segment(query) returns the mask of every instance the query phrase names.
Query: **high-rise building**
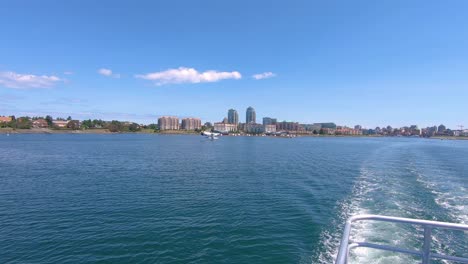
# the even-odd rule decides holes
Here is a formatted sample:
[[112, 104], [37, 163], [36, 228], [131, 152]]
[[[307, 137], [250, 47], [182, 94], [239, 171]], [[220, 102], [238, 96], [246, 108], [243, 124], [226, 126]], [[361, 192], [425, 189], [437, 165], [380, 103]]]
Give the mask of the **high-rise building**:
[[247, 125], [249, 123], [256, 123], [256, 113], [254, 108], [252, 107], [248, 107], [246, 111], [246, 121]]
[[276, 118], [264, 117], [263, 120], [263, 125], [276, 125], [277, 121], [277, 119]]
[[436, 131], [440, 134], [442, 134], [446, 131], [446, 127], [442, 124], [438, 126], [438, 130]]
[[239, 121], [238, 112], [234, 109], [229, 109], [228, 112], [228, 122], [229, 124], [233, 124], [238, 125]]
[[160, 130], [178, 130], [179, 128], [179, 119], [178, 117], [164, 116], [159, 118], [158, 119], [158, 126]]
[[193, 130], [200, 129], [201, 127], [201, 120], [198, 118], [183, 118], [181, 124], [181, 128], [185, 130]]

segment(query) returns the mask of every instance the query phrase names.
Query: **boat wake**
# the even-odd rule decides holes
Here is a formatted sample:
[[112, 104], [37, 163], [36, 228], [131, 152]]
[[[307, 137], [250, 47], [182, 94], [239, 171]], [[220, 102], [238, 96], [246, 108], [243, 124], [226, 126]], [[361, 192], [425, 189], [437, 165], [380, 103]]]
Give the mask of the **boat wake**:
[[[328, 229], [324, 230], [321, 235], [321, 241], [323, 248], [316, 258], [319, 263], [333, 263], [336, 257], [344, 225], [349, 216], [360, 214], [375, 214], [463, 223], [467, 224], [468, 210], [467, 212], [468, 196], [466, 187], [463, 183], [463, 178], [455, 171], [446, 170], [429, 157], [421, 158], [421, 154], [418, 150], [409, 151], [407, 147], [397, 145], [378, 152], [363, 163], [360, 169], [360, 174], [356, 180], [349, 198], [337, 205], [337, 209], [340, 213]], [[419, 250], [422, 246], [422, 236], [423, 232], [420, 228], [392, 223], [381, 223], [365, 221], [354, 224], [351, 234], [351, 240], [384, 244], [403, 248]], [[351, 263], [420, 263], [420, 259], [407, 255], [366, 248], [353, 249], [350, 255]], [[456, 245], [453, 241], [468, 241], [467, 234], [450, 234], [442, 232], [434, 232], [433, 249], [440, 253], [462, 256], [467, 249], [467, 245]], [[434, 172], [440, 173], [435, 176]]]

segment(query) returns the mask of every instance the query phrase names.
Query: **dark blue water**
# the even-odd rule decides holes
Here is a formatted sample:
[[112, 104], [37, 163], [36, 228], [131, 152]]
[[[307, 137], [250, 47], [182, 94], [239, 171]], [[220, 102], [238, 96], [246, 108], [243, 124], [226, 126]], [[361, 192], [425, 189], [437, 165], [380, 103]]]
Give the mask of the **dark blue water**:
[[[468, 141], [449, 141], [393, 138], [315, 138], [305, 137], [293, 139], [250, 137], [225, 137], [212, 142], [198, 136], [122, 135], [0, 135], [0, 263], [313, 263], [332, 263], [345, 218], [356, 213], [374, 213], [462, 223], [468, 224]], [[418, 237], [411, 234], [416, 230], [386, 226], [361, 225], [354, 237], [372, 240], [384, 240], [391, 244], [415, 247], [419, 245]], [[435, 251], [463, 256], [468, 252], [468, 234], [436, 233]], [[415, 259], [369, 250], [358, 250], [352, 257], [361, 263], [418, 263]]]

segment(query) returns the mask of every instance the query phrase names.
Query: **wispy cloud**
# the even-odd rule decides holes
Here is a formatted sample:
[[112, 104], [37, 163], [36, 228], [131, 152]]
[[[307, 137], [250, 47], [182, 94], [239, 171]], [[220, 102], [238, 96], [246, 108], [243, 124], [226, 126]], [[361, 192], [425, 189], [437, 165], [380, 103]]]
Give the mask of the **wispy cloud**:
[[49, 75], [43, 75], [23, 74], [17, 73], [10, 71], [0, 72], [0, 85], [9, 88], [18, 89], [41, 88], [51, 88], [56, 84], [63, 81], [65, 80], [53, 75], [47, 76]]
[[165, 71], [151, 73], [140, 75], [135, 75], [136, 79], [137, 78], [154, 81], [158, 85], [184, 83], [194, 83], [215, 82], [226, 79], [241, 79], [242, 75], [238, 71], [226, 72], [222, 72], [211, 70], [203, 72], [199, 72], [193, 68], [180, 67], [176, 69], [169, 69]]
[[62, 74], [68, 75], [72, 75], [74, 73], [70, 71], [66, 71]]
[[113, 71], [109, 69], [103, 68], [102, 68], [98, 70], [98, 73], [104, 76], [116, 78], [120, 78], [120, 74], [113, 73]]
[[252, 77], [257, 80], [265, 79], [274, 77], [277, 75], [271, 72], [263, 72], [265, 73], [261, 73], [253, 75]]

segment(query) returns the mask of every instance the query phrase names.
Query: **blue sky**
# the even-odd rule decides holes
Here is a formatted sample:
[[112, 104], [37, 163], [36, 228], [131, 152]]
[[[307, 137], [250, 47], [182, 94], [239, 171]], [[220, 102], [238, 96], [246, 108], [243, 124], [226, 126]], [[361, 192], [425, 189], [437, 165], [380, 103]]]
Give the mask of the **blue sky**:
[[154, 122], [159, 115], [196, 116], [205, 121], [221, 121], [229, 108], [236, 108], [244, 121], [246, 107], [254, 106], [258, 119], [264, 116], [306, 123], [331, 121], [344, 125], [360, 124], [369, 127], [386, 125], [399, 126], [414, 124], [421, 126], [445, 124], [453, 128], [460, 124], [468, 125], [468, 3], [463, 1], [179, 1], [3, 1], [0, 12], [0, 115], [45, 115], [127, 120], [146, 123]]

